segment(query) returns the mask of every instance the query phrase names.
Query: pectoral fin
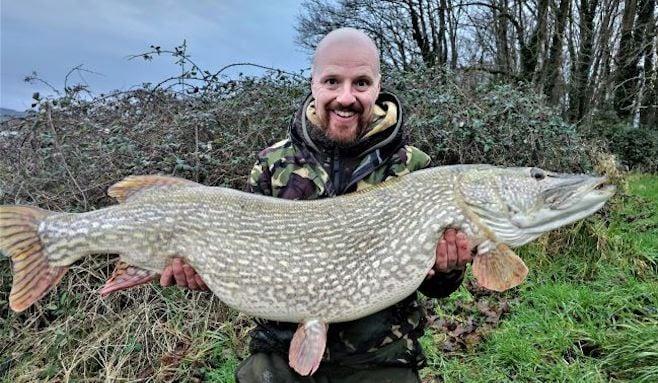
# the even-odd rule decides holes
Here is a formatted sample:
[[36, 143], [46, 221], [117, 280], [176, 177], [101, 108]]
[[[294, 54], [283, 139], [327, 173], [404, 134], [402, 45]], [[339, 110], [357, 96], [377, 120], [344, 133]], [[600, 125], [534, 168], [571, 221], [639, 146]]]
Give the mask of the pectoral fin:
[[127, 289], [142, 284], [147, 283], [154, 279], [157, 273], [134, 266], [128, 264], [119, 260], [116, 265], [112, 275], [111, 276], [100, 291], [101, 296], [104, 297], [110, 293], [115, 291]]
[[473, 274], [479, 285], [488, 289], [501, 292], [516, 286], [520, 284], [525, 278], [528, 272], [528, 268], [521, 259], [507, 246], [503, 244], [498, 244], [495, 248], [485, 253], [476, 255], [472, 266]]
[[312, 375], [318, 368], [324, 354], [326, 343], [328, 325], [322, 322], [314, 319], [300, 324], [292, 339], [289, 351], [289, 365], [299, 374], [303, 376]]

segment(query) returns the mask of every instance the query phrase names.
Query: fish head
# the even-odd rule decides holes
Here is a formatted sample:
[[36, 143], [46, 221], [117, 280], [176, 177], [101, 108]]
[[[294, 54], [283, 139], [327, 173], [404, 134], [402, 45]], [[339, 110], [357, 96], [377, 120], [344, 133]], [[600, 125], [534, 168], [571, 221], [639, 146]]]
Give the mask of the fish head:
[[478, 169], [463, 176], [460, 188], [462, 198], [472, 211], [479, 216], [481, 222], [491, 230], [499, 241], [514, 247], [530, 242], [544, 233], [586, 217], [599, 210], [614, 193], [615, 187], [607, 183], [607, 177], [595, 177], [582, 174], [566, 174], [550, 172], [536, 167], [514, 168], [498, 168], [493, 167], [486, 169]]

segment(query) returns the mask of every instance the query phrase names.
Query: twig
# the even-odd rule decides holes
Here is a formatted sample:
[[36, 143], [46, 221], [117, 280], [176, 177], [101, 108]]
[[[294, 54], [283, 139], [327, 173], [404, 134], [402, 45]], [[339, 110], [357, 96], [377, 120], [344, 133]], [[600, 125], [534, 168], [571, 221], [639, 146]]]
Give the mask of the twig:
[[53, 141], [56, 149], [62, 160], [63, 165], [72, 181], [80, 192], [83, 198], [84, 208], [87, 209], [87, 199], [85, 193], [79, 185], [76, 179], [73, 175], [67, 163], [59, 142], [57, 134], [52, 119], [51, 111], [51, 107], [48, 102], [46, 105], [46, 111], [47, 119], [48, 123], [53, 135]]
[[58, 96], [61, 95], [61, 94], [57, 88], [56, 88], [48, 82], [38, 76], [37, 72], [33, 71], [31, 75], [29, 75], [24, 78], [24, 82], [30, 83], [31, 84], [38, 81], [51, 88]]
[[64, 89], [68, 89], [68, 81], [70, 76], [73, 72], [77, 72], [86, 85], [88, 85], [87, 81], [83, 78], [80, 72], [85, 72], [98, 75], [103, 75], [100, 73], [96, 72], [86, 69], [82, 68], [84, 64], [80, 64], [76, 66], [72, 68], [71, 68], [65, 76], [64, 83]]
[[215, 73], [214, 76], [217, 76], [225, 70], [235, 66], [251, 66], [263, 69], [274, 71], [278, 73], [283, 73], [295, 77], [302, 79], [307, 79], [305, 76], [298, 74], [279, 69], [262, 65], [250, 63], [234, 63], [225, 66]]
[[199, 171], [200, 167], [199, 150], [199, 131], [198, 124], [195, 124], [194, 130], [195, 134], [195, 152], [194, 150], [195, 158], [195, 181], [199, 183]]

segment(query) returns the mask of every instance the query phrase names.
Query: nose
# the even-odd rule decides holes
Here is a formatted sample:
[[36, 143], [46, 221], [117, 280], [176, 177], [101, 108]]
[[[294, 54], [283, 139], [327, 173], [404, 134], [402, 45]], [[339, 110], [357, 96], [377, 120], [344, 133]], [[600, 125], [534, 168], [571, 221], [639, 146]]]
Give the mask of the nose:
[[336, 101], [343, 106], [346, 106], [354, 104], [356, 102], [356, 98], [352, 92], [352, 87], [350, 86], [343, 86], [340, 91], [337, 97], [336, 96]]

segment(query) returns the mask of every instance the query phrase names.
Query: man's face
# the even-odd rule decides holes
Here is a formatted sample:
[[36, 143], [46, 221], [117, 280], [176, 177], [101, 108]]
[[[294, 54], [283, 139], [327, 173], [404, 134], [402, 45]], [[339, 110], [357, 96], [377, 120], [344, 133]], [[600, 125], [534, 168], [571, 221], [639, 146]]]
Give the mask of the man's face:
[[322, 123], [320, 127], [328, 138], [340, 144], [350, 144], [356, 142], [370, 124], [374, 104], [380, 91], [380, 84], [376, 54], [358, 44], [347, 46], [343, 44], [334, 44], [324, 48], [316, 54], [312, 83], [312, 93], [315, 100], [316, 113]]

